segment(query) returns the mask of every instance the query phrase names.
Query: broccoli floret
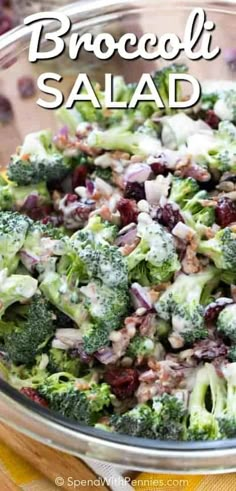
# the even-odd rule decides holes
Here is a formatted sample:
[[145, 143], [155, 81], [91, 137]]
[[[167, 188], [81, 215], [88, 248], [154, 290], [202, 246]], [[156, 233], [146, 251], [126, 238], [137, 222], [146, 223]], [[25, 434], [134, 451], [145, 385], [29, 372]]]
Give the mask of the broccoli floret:
[[216, 101], [215, 99], [214, 107], [214, 111], [217, 116], [222, 120], [226, 120], [231, 121], [236, 124], [236, 90], [234, 89], [228, 89], [230, 90], [225, 90], [221, 91], [217, 94], [218, 96]]
[[0, 318], [2, 318], [6, 310], [13, 304], [19, 302], [24, 302], [30, 299], [35, 294], [38, 285], [36, 280], [30, 276], [22, 275], [7, 275], [7, 269], [0, 271]]
[[4, 363], [0, 362], [1, 367], [1, 371], [4, 370], [5, 380], [11, 384], [14, 387], [19, 390], [27, 387], [37, 389], [38, 386], [42, 384], [45, 379], [50, 375], [45, 367], [47, 363], [47, 354], [43, 354], [36, 357], [35, 364], [31, 367], [27, 367], [24, 365], [15, 366], [13, 363], [8, 361]]
[[216, 325], [218, 331], [233, 342], [236, 342], [236, 304], [231, 304], [227, 306], [220, 312], [220, 313], [218, 317]]
[[172, 180], [172, 184], [171, 191], [169, 196], [169, 200], [174, 202], [181, 206], [181, 207], [185, 207], [186, 201], [193, 197], [199, 190], [199, 186], [196, 180], [190, 177], [186, 178], [173, 177]]
[[136, 131], [133, 132], [129, 129], [121, 125], [104, 131], [95, 130], [91, 132], [88, 138], [88, 145], [94, 148], [113, 151], [118, 150], [124, 151], [134, 155], [139, 155], [143, 156], [154, 155], [160, 151], [161, 145], [158, 139], [143, 133]]
[[7, 174], [10, 180], [17, 183], [19, 185], [30, 185], [45, 181], [48, 183], [55, 181], [61, 181], [67, 175], [70, 170], [70, 166], [68, 162], [58, 150], [53, 143], [52, 133], [47, 130], [36, 133], [28, 134], [25, 139], [23, 144], [18, 154], [12, 156], [8, 169]]
[[126, 355], [132, 358], [136, 358], [140, 356], [143, 357], [149, 356], [153, 353], [155, 346], [154, 342], [149, 338], [150, 337], [137, 335], [131, 340], [127, 350]]
[[222, 367], [223, 374], [227, 384], [226, 406], [221, 416], [219, 416], [218, 420], [221, 432], [223, 438], [231, 438], [236, 436], [236, 363], [231, 363]]
[[4, 211], [6, 212], [0, 212], [0, 269], [7, 268], [10, 272], [14, 272], [17, 268], [19, 260], [18, 252], [22, 248], [26, 235], [28, 229], [31, 223], [30, 219], [16, 212]]
[[43, 224], [40, 222], [33, 222], [28, 229], [26, 237], [20, 254], [21, 260], [24, 265], [31, 273], [36, 270], [40, 273], [44, 272], [45, 268], [48, 272], [49, 269], [55, 270], [56, 256], [61, 256], [64, 250], [64, 230], [59, 228], [55, 228], [50, 224]]
[[45, 275], [45, 277], [40, 285], [40, 289], [49, 302], [53, 304], [59, 310], [70, 318], [79, 326], [85, 321], [87, 320], [88, 314], [86, 309], [84, 305], [81, 300], [81, 295], [79, 289], [74, 285], [69, 284], [66, 276], [62, 276], [55, 272], [50, 272]]
[[186, 414], [186, 410], [183, 403], [176, 396], [165, 394], [162, 396], [153, 398], [152, 405], [144, 404], [137, 405], [135, 408], [120, 416], [113, 416], [111, 419], [111, 423], [116, 431], [123, 434], [127, 434], [133, 436], [164, 440], [174, 440], [183, 439], [185, 428], [184, 420]]
[[219, 230], [212, 239], [199, 241], [198, 250], [199, 253], [208, 257], [213, 261], [215, 265], [218, 269], [236, 271], [236, 235], [230, 228], [226, 227], [226, 228]]
[[88, 226], [84, 229], [74, 234], [66, 244], [65, 253], [59, 262], [58, 271], [60, 274], [64, 274], [72, 281], [74, 280], [81, 283], [86, 282], [93, 278], [101, 279], [104, 283], [111, 287], [122, 287], [127, 288], [128, 284], [128, 271], [126, 261], [122, 255], [118, 247], [110, 245], [109, 241], [113, 242], [117, 228], [106, 223], [102, 223], [99, 217], [93, 217], [89, 222]]
[[132, 436], [148, 438], [154, 438], [153, 429], [152, 430], [153, 419], [152, 408], [146, 404], [139, 404], [134, 408], [120, 416], [116, 415], [111, 418], [111, 424], [116, 432], [127, 435]]
[[123, 320], [128, 313], [129, 301], [128, 291], [121, 288], [110, 288], [98, 281], [95, 281], [80, 289], [85, 297], [85, 306], [88, 310], [93, 323], [89, 326], [80, 327], [84, 332], [84, 348], [87, 353], [91, 353], [96, 351], [108, 343], [109, 333], [113, 330], [120, 328]]
[[228, 121], [222, 121], [219, 125], [218, 131], [215, 131], [214, 137], [210, 141], [208, 150], [203, 157], [207, 163], [210, 169], [214, 171], [215, 169], [221, 172], [234, 171], [236, 170], [236, 145], [235, 141], [236, 137], [236, 128], [233, 124]]
[[[112, 400], [112, 396], [108, 385], [104, 383], [98, 384], [94, 382], [90, 374], [82, 379], [77, 379], [67, 373], [63, 372], [49, 376], [38, 389], [40, 395], [48, 401], [50, 408], [65, 417], [87, 425], [94, 425], [103, 414], [103, 413], [110, 405]], [[79, 390], [79, 386], [83, 387], [83, 389]]]
[[212, 226], [215, 221], [215, 210], [213, 206], [202, 206], [202, 200], [210, 200], [206, 191], [198, 191], [192, 198], [188, 199], [181, 210], [186, 221], [189, 225], [198, 230], [200, 225]]
[[9, 357], [13, 363], [20, 364], [24, 364], [28, 365], [33, 363], [37, 354], [40, 354], [49, 340], [54, 334], [56, 327], [54, 322], [55, 318], [54, 313], [50, 305], [42, 295], [38, 294], [34, 296], [29, 304], [11, 310], [9, 314], [9, 320], [5, 320], [7, 328], [9, 323], [11, 324], [11, 332], [6, 335], [5, 340], [5, 347]]
[[163, 396], [155, 397], [154, 396], [152, 404], [153, 410], [153, 430], [156, 438], [162, 440], [179, 440], [183, 439], [185, 432], [185, 417], [187, 412], [184, 403], [174, 395], [166, 394], [161, 395]]
[[224, 379], [218, 376], [213, 365], [207, 364], [204, 367], [200, 368], [197, 374], [193, 390], [190, 397], [189, 410], [189, 425], [187, 433], [187, 438], [190, 440], [215, 440], [221, 438], [221, 431], [218, 419], [222, 414], [224, 410], [226, 401], [226, 391]]
[[35, 197], [37, 201], [37, 207], [50, 203], [50, 195], [47, 188], [45, 183], [43, 182], [28, 186], [19, 186], [14, 183], [10, 183], [1, 176], [0, 177], [0, 210], [3, 211], [9, 210], [18, 211], [24, 208], [25, 203], [29, 197]]
[[[174, 63], [161, 69], [156, 71], [153, 76], [154, 82], [158, 90], [158, 92], [165, 106], [165, 113], [168, 114], [172, 113], [174, 111], [169, 106], [169, 74], [184, 73], [188, 72], [188, 67], [184, 64]], [[176, 89], [176, 100], [180, 100], [182, 95], [181, 86], [178, 82]]]
[[201, 298], [204, 292], [204, 288], [209, 286], [212, 282], [214, 286], [215, 275], [216, 273], [214, 268], [210, 268], [200, 273], [187, 275], [183, 273], [179, 275], [175, 281], [161, 296], [155, 305], [156, 311], [161, 318], [172, 323], [172, 331], [169, 337], [169, 341], [173, 347], [182, 347], [185, 343], [190, 344], [196, 340], [205, 338], [208, 334], [204, 321], [204, 308], [201, 302]]
[[71, 374], [76, 377], [78, 377], [80, 373], [81, 367], [81, 363], [79, 357], [74, 358], [70, 356], [70, 355], [67, 351], [59, 349], [53, 348], [51, 348], [48, 354], [49, 358], [49, 363], [47, 367], [47, 368], [50, 373], [67, 372]]
[[217, 92], [210, 92], [204, 93], [203, 91], [201, 98], [201, 109], [204, 111], [206, 111], [210, 109], [214, 109], [214, 106], [217, 100], [218, 100], [218, 96]]
[[137, 235], [142, 239], [132, 253], [128, 255], [127, 259], [130, 279], [136, 281], [145, 286], [156, 284], [167, 281], [172, 277], [174, 273], [180, 269], [180, 265], [177, 254], [175, 249], [173, 237], [159, 224], [154, 222], [146, 223], [138, 222]]

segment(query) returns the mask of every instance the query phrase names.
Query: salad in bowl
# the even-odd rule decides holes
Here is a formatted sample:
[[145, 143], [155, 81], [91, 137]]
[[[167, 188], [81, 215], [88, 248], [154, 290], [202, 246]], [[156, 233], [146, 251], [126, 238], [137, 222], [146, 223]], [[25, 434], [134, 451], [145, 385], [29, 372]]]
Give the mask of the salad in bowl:
[[[197, 106], [187, 111], [174, 111], [165, 104], [165, 109], [159, 110], [153, 102], [142, 102], [134, 109], [95, 109], [90, 102], [78, 102], [72, 110], [61, 108], [56, 112], [61, 127], [55, 135], [48, 129], [27, 135], [0, 176], [0, 362], [1, 377], [27, 397], [70, 420], [112, 432], [160, 440], [214, 440], [236, 436], [236, 85], [229, 83], [203, 84], [202, 96]], [[186, 67], [175, 65], [154, 72], [153, 79], [164, 102], [168, 101], [168, 78], [171, 71], [183, 71]], [[117, 101], [129, 100], [136, 84], [127, 84], [122, 77], [115, 77], [115, 96]], [[101, 101], [104, 95], [98, 83], [95, 87]], [[180, 86], [177, 97], [183, 98]]]

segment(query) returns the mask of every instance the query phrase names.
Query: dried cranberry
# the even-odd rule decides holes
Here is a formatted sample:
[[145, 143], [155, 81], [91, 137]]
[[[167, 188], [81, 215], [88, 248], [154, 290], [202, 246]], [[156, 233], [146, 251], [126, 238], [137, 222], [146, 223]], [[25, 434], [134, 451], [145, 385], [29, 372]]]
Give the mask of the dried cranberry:
[[45, 218], [45, 216], [49, 216], [52, 211], [52, 206], [48, 205], [43, 205], [41, 206], [35, 207], [31, 209], [24, 208], [20, 211], [25, 214], [30, 218], [35, 221], [41, 220]]
[[137, 223], [138, 214], [139, 212], [135, 201], [129, 199], [121, 198], [117, 205], [117, 209], [120, 213], [122, 226], [125, 226], [130, 224], [131, 223]]
[[205, 309], [204, 316], [205, 321], [207, 324], [211, 324], [215, 321], [222, 310], [229, 304], [233, 303], [233, 300], [229, 298], [219, 298], [214, 302], [210, 303]]
[[48, 215], [41, 220], [43, 224], [50, 224], [54, 226], [54, 227], [58, 227], [62, 225], [63, 223], [63, 217], [60, 215]]
[[154, 174], [157, 175], [166, 175], [168, 174], [168, 170], [166, 158], [164, 154], [163, 153], [159, 155], [151, 165], [151, 168]]
[[74, 189], [79, 186], [85, 186], [86, 182], [86, 178], [88, 173], [88, 167], [85, 165], [78, 165], [80, 166], [76, 167], [73, 173], [72, 178], [72, 185], [73, 189]]
[[123, 400], [129, 397], [132, 397], [137, 389], [139, 384], [139, 375], [137, 370], [129, 368], [115, 368], [110, 370], [106, 374], [105, 372], [104, 379], [111, 387], [112, 392], [116, 395], [118, 399]]
[[132, 199], [136, 201], [137, 202], [143, 199], [145, 199], [145, 194], [144, 185], [143, 183], [135, 182], [128, 182], [124, 191], [124, 197], [128, 199]]
[[175, 208], [172, 204], [168, 203], [162, 207], [157, 208], [156, 216], [153, 218], [159, 223], [164, 226], [168, 228], [169, 232], [170, 231], [176, 226], [178, 222], [184, 222], [184, 220], [178, 208]]
[[216, 223], [223, 228], [227, 226], [231, 223], [236, 221], [236, 207], [235, 203], [229, 198], [227, 197], [223, 197], [218, 200], [218, 201], [215, 212], [216, 216]]
[[13, 118], [13, 110], [12, 105], [9, 99], [2, 95], [0, 95], [0, 122], [4, 124], [6, 124], [10, 122]]
[[0, 36], [8, 31], [13, 28], [13, 22], [11, 17], [3, 13], [0, 13]]
[[29, 98], [34, 96], [36, 92], [36, 88], [35, 83], [32, 77], [28, 76], [23, 76], [18, 79], [17, 84], [18, 90], [21, 97], [22, 98]]
[[21, 393], [36, 403], [37, 403], [44, 407], [48, 407], [48, 402], [42, 397], [39, 394], [35, 389], [25, 387], [20, 390]]
[[218, 128], [220, 121], [220, 120], [213, 110], [210, 109], [206, 111], [205, 118], [205, 122], [213, 129], [218, 129]]

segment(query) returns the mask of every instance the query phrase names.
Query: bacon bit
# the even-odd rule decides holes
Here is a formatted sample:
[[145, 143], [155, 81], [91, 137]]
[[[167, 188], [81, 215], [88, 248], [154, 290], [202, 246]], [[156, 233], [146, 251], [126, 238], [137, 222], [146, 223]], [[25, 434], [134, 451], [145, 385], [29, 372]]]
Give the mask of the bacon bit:
[[156, 326], [156, 314], [148, 313], [144, 318], [139, 328], [140, 334], [143, 336], [148, 336], [149, 338], [153, 338], [155, 334]]

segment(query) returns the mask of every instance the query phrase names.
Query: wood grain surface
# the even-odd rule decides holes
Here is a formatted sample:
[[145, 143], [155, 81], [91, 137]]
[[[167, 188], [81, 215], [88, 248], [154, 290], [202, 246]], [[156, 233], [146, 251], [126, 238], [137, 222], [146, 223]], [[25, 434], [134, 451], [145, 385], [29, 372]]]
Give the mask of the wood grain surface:
[[[46, 478], [54, 484], [56, 479], [59, 475], [64, 481], [64, 485], [60, 486], [60, 489], [65, 490], [71, 490], [71, 486], [68, 482], [68, 477], [71, 477], [73, 481], [84, 479], [88, 484], [82, 487], [84, 491], [91, 491], [91, 481], [94, 481], [97, 477], [90, 468], [79, 459], [51, 448], [35, 441], [1, 423], [0, 424], [0, 438], [6, 445], [32, 465], [36, 469], [42, 473]], [[5, 479], [6, 484], [11, 485], [11, 483], [5, 475], [0, 471], [0, 491], [7, 490], [16, 491], [19, 487], [9, 487], [4, 489], [2, 486], [2, 478]], [[108, 491], [107, 487], [103, 485], [96, 485], [96, 491]]]

